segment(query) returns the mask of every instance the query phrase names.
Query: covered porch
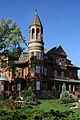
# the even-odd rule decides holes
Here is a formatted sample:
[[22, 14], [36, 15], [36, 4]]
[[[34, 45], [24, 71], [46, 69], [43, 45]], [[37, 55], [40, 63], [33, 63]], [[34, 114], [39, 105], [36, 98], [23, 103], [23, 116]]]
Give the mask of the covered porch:
[[80, 84], [80, 80], [68, 79], [52, 79], [50, 78], [46, 80], [45, 81], [46, 90], [57, 90], [61, 92], [63, 83], [65, 83], [66, 87], [66, 90], [70, 92], [75, 92], [77, 89], [77, 85], [79, 85]]

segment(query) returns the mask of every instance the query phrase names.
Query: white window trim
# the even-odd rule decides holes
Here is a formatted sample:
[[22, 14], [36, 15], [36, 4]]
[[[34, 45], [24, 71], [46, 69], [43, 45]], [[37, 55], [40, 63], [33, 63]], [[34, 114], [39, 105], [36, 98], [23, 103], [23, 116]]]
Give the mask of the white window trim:
[[17, 91], [21, 91], [21, 83], [17, 83]]
[[36, 81], [36, 90], [40, 90], [40, 81]]

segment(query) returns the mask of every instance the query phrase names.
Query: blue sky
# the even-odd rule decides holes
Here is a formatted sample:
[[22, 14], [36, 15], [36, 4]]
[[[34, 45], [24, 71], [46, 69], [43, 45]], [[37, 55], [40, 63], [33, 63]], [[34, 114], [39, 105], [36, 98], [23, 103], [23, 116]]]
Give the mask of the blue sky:
[[45, 48], [49, 50], [51, 48], [55, 46], [57, 46], [61, 45], [64, 49], [67, 54], [69, 59], [76, 65], [80, 66], [80, 0], [0, 0], [0, 21], [2, 17], [3, 18], [10, 18], [16, 22], [21, 28], [22, 33], [24, 37], [25, 37], [28, 42], [29, 38], [28, 35], [29, 27], [29, 26], [32, 20], [33, 15], [34, 15], [36, 8], [38, 11], [38, 13], [41, 19], [44, 29], [44, 36]]

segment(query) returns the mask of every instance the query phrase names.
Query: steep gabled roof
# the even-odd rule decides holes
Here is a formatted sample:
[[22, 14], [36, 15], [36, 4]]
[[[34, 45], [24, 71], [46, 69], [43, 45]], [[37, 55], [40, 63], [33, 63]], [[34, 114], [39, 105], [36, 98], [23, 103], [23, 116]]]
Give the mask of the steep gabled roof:
[[67, 56], [67, 55], [62, 47], [63, 46], [60, 46], [56, 49], [55, 53], [65, 56]]
[[48, 51], [47, 54], [50, 53], [52, 53], [56, 51], [57, 47], [54, 47]]
[[65, 56], [67, 56], [67, 55], [61, 46], [57, 47], [54, 47], [47, 52], [48, 53], [53, 53]]

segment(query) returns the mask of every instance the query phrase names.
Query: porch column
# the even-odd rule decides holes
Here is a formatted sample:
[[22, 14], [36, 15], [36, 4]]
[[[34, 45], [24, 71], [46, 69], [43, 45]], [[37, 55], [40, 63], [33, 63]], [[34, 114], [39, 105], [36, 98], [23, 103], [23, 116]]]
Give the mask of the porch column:
[[4, 91], [4, 84], [2, 84], [1, 87], [2, 91]]
[[47, 86], [47, 80], [46, 82], [46, 86], [45, 84], [46, 90], [48, 89]]
[[61, 91], [61, 84], [59, 84], [59, 91]]
[[12, 91], [14, 91], [14, 86], [12, 86]]
[[1, 93], [4, 89], [4, 84], [0, 82], [0, 91]]
[[54, 90], [56, 90], [56, 85], [54, 81]]
[[75, 84], [73, 84], [73, 92], [75, 92]]
[[69, 92], [71, 92], [71, 85], [69, 85]]

